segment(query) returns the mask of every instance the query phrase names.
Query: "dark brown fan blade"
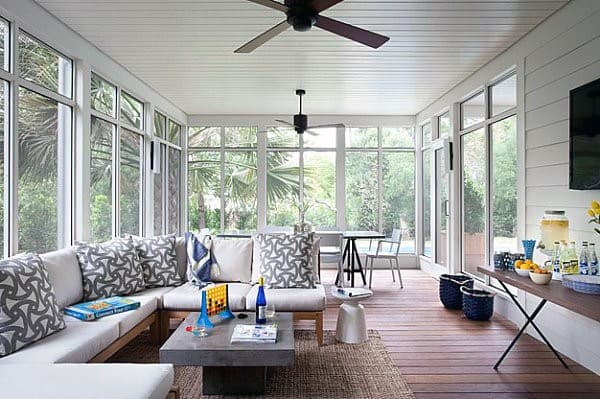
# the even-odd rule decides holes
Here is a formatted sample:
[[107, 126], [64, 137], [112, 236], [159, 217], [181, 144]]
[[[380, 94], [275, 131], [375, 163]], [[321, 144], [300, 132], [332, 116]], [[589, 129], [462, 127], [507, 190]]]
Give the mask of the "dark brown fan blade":
[[275, 26], [254, 38], [234, 51], [234, 53], [249, 53], [289, 28], [290, 26], [287, 21], [284, 21]]
[[286, 121], [280, 120], [275, 120], [275, 121], [283, 124], [287, 126], [291, 127], [295, 129], [298, 127], [293, 124]]
[[328, 128], [339, 128], [337, 127], [345, 128], [345, 125], [340, 123], [341, 124], [330, 124], [311, 126], [306, 129], [311, 129]]
[[328, 9], [341, 2], [345, 0], [314, 0], [310, 3], [310, 7], [316, 11], [318, 13]]
[[265, 6], [269, 8], [284, 12], [284, 13], [288, 11], [288, 7], [285, 5], [281, 3], [271, 0], [246, 0], [248, 1]]
[[373, 48], [378, 48], [390, 39], [390, 38], [373, 32], [326, 17], [319, 15], [318, 14], [315, 26], [330, 32], [363, 44]]

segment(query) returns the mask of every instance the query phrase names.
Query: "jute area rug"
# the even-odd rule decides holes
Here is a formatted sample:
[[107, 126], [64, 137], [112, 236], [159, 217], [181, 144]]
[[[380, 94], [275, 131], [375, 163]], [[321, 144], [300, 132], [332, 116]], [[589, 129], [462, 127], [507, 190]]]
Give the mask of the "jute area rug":
[[[266, 395], [260, 398], [321, 398], [325, 399], [376, 398], [385, 398], [414, 399], [414, 396], [403, 377], [390, 359], [377, 331], [369, 330], [369, 339], [366, 343], [355, 345], [342, 344], [335, 341], [334, 331], [325, 331], [325, 345], [319, 348], [313, 331], [295, 330], [296, 359], [294, 368], [268, 368]], [[142, 334], [113, 356], [108, 362], [151, 363], [158, 363], [158, 347], [151, 345], [149, 334]], [[220, 398], [216, 396], [202, 396], [202, 367], [175, 367], [175, 385], [179, 387], [181, 399]]]

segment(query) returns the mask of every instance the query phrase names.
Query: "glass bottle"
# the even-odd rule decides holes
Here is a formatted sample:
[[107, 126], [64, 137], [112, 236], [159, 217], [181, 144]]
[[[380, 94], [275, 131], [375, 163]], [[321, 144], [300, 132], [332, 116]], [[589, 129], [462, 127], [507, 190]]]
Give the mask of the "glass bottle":
[[578, 274], [579, 272], [578, 262], [578, 258], [575, 241], [571, 241], [568, 248], [570, 259], [570, 265], [568, 271], [569, 274]]
[[546, 269], [554, 273], [559, 273], [560, 269], [560, 244], [557, 240], [554, 243], [551, 259], [545, 263]]
[[590, 272], [588, 256], [588, 243], [584, 241], [582, 244], [582, 247], [579, 258], [579, 273], [583, 275], [586, 275], [591, 274]]
[[264, 278], [260, 276], [259, 283], [258, 292], [256, 302], [256, 324], [266, 324], [266, 298], [264, 290]]
[[559, 268], [559, 272], [561, 275], [564, 274], [568, 274], [568, 270], [570, 269], [571, 261], [571, 257], [568, 248], [567, 243], [563, 240], [560, 245]]
[[596, 255], [595, 248], [595, 244], [593, 243], [589, 243], [588, 257], [590, 272], [591, 275], [598, 275], [600, 274], [598, 262], [598, 259]]

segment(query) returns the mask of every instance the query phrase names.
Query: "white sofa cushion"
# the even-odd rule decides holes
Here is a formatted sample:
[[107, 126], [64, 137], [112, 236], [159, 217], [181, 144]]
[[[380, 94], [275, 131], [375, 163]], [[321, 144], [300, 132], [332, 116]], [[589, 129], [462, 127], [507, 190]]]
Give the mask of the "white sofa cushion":
[[117, 322], [108, 323], [90, 322], [86, 323], [78, 321], [74, 322], [67, 321], [66, 328], [13, 354], [0, 359], [0, 364], [11, 363], [84, 363], [90, 360], [113, 342], [119, 338], [119, 328]]
[[[316, 288], [310, 289], [299, 288], [277, 289], [265, 289], [265, 293], [267, 304], [274, 304], [276, 311], [287, 312], [298, 312], [323, 311], [326, 306], [326, 294], [323, 285], [317, 284]], [[255, 311], [256, 300], [258, 289], [258, 285], [254, 285], [246, 297], [246, 310]]]
[[164, 399], [173, 385], [174, 377], [173, 365], [167, 364], [39, 364], [35, 365], [27, 364], [0, 366], [0, 373], [3, 381], [0, 390], [3, 398], [24, 398], [99, 399]]
[[55, 293], [58, 306], [62, 309], [72, 304], [81, 302], [83, 297], [83, 286], [81, 270], [76, 255], [75, 249], [71, 247], [42, 254], [40, 256], [45, 265], [49, 275], [49, 280], [53, 287]]
[[187, 268], [188, 264], [187, 257], [187, 252], [184, 237], [177, 237], [175, 243], [175, 249], [177, 261], [178, 272], [183, 282], [187, 280]]
[[61, 311], [57, 304], [55, 295], [49, 279], [48, 273], [39, 255], [33, 254], [23, 254], [8, 258], [0, 261], [0, 357], [10, 354], [17, 351], [65, 328], [65, 322]]
[[[200, 310], [201, 302], [201, 297], [200, 290], [195, 286], [188, 282], [181, 286], [175, 288], [163, 296], [163, 308], [170, 310]], [[251, 286], [245, 283], [228, 283], [229, 308], [233, 311], [241, 311], [245, 310], [246, 300], [246, 296], [250, 290]], [[213, 287], [210, 284], [207, 288]]]
[[212, 280], [218, 282], [239, 282], [248, 283], [251, 281], [252, 261], [252, 239], [224, 239], [220, 240], [214, 240], [212, 246], [213, 255], [218, 266], [220, 274]]

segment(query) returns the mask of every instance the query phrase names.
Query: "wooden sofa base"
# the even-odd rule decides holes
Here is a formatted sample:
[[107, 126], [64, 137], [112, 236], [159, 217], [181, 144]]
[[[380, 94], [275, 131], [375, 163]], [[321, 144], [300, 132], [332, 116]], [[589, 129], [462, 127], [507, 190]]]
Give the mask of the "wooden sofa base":
[[160, 314], [158, 310], [139, 323], [133, 328], [102, 351], [89, 361], [89, 363], [103, 363], [116, 353], [149, 327], [151, 335], [152, 343], [156, 345], [160, 344]]
[[[198, 310], [162, 310], [160, 318], [160, 342], [165, 342], [169, 336], [170, 330], [170, 323], [171, 319], [176, 319], [181, 320], [186, 318], [190, 312], [196, 311]], [[315, 330], [319, 346], [323, 346], [323, 312], [293, 312], [294, 320], [315, 320]]]

